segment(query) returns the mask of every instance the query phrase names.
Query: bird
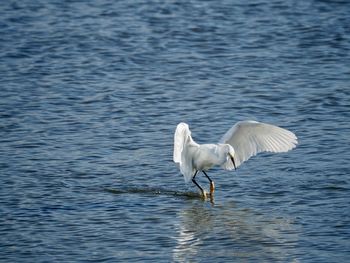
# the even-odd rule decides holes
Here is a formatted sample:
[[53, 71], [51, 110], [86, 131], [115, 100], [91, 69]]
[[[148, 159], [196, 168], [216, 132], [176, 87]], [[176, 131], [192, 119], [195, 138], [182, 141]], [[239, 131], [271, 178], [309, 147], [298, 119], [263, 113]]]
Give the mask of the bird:
[[273, 153], [287, 152], [295, 148], [298, 143], [298, 138], [294, 133], [286, 129], [270, 124], [249, 120], [240, 121], [233, 125], [221, 138], [218, 143], [212, 144], [199, 144], [194, 141], [191, 135], [191, 132], [187, 123], [182, 122], [177, 125], [174, 136], [174, 143], [173, 160], [178, 166], [183, 176], [186, 183], [193, 182], [199, 189], [204, 198], [208, 195], [195, 179], [199, 171], [202, 172], [208, 180], [210, 184], [210, 191], [209, 196], [213, 196], [215, 189], [214, 181], [208, 176], [207, 171], [217, 164], [226, 170], [235, 170], [243, 163], [253, 156], [261, 152], [275, 152]]

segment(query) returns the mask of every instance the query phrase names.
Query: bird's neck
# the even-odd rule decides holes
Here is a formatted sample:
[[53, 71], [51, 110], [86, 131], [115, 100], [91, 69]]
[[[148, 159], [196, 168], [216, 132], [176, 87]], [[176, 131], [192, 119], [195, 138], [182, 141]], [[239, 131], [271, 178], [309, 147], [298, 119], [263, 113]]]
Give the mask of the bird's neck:
[[200, 145], [194, 141], [192, 137], [191, 136], [190, 134], [187, 138], [187, 142], [189, 145], [199, 147]]

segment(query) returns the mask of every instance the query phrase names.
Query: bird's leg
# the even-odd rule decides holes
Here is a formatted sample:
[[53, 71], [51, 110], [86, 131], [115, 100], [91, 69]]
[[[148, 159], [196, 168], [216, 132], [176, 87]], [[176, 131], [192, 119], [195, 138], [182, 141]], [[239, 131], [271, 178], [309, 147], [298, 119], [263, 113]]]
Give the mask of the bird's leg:
[[209, 177], [205, 171], [202, 171], [208, 179], [210, 183], [210, 195], [212, 195], [213, 194], [215, 190], [215, 186], [213, 180]]
[[195, 180], [195, 176], [197, 175], [198, 171], [197, 169], [192, 179], [192, 182], [200, 189], [202, 194], [204, 198], [206, 197], [205, 193], [203, 189]]

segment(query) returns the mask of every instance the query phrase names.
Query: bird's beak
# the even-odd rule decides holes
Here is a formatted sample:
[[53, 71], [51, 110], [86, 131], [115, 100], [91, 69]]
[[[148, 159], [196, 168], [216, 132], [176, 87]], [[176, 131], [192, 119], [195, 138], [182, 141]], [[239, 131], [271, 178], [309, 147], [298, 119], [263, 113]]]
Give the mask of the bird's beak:
[[236, 166], [235, 163], [234, 158], [231, 154], [230, 157], [233, 164], [235, 170], [236, 170]]

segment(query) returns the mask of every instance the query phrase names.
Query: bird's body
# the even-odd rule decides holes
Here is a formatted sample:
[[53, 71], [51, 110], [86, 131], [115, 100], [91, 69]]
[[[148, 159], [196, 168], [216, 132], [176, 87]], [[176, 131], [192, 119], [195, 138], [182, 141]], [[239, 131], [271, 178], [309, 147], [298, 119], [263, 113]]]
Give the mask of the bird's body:
[[297, 137], [291, 132], [282, 128], [273, 125], [252, 121], [243, 121], [237, 123], [225, 133], [218, 144], [198, 144], [192, 138], [188, 125], [185, 123], [179, 123], [176, 129], [174, 137], [174, 153], [173, 158], [174, 162], [179, 164], [180, 171], [184, 176], [185, 182], [193, 181], [200, 189], [205, 197], [205, 192], [194, 179], [198, 171], [202, 171], [210, 182], [210, 193], [213, 194], [214, 190], [214, 184], [205, 171], [207, 171], [215, 165], [218, 165], [227, 170], [235, 169], [252, 156], [264, 151], [275, 152], [285, 152], [290, 150], [296, 146], [297, 142]]
[[228, 147], [224, 144], [201, 144], [203, 145], [194, 146], [192, 159], [193, 167], [196, 170], [202, 171], [206, 171], [213, 167], [214, 165], [218, 165], [220, 166], [224, 164], [227, 160], [227, 153], [224, 148]]

